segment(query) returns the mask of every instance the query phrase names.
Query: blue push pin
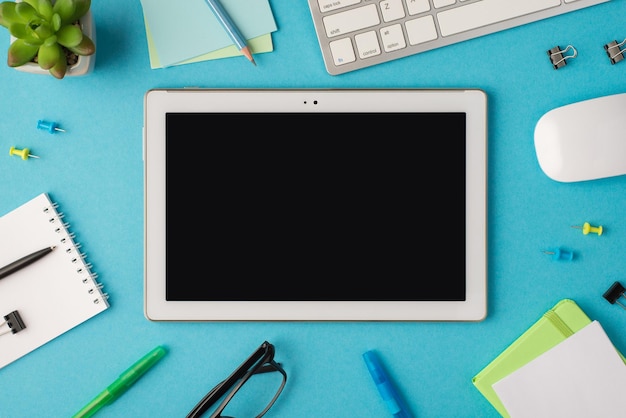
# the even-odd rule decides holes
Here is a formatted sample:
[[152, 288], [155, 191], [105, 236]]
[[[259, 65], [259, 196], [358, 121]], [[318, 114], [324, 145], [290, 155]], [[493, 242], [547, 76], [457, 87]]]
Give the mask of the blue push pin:
[[51, 122], [43, 120], [38, 120], [37, 124], [37, 128], [42, 130], [46, 130], [50, 133], [53, 134], [59, 132], [65, 132], [65, 130], [61, 129], [57, 123], [55, 122]]
[[543, 251], [545, 254], [552, 255], [552, 259], [555, 260], [561, 260], [570, 261], [574, 258], [574, 253], [570, 251], [565, 250], [558, 248], [555, 249], [547, 251]]

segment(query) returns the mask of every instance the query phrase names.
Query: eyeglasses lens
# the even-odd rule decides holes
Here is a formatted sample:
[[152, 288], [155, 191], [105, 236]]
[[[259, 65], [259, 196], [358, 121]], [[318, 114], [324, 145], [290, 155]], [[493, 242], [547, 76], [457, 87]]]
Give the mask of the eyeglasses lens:
[[[208, 412], [205, 416], [215, 417], [215, 416], [239, 418], [256, 417], [262, 417], [272, 405], [282, 390], [285, 383], [285, 377], [277, 370], [269, 372], [254, 374], [249, 376], [245, 382], [241, 382], [235, 386], [226, 394], [224, 398], [233, 395], [220, 415], [216, 415], [216, 411], [223, 399], [216, 403]], [[237, 389], [239, 388], [234, 395], [232, 391]]]

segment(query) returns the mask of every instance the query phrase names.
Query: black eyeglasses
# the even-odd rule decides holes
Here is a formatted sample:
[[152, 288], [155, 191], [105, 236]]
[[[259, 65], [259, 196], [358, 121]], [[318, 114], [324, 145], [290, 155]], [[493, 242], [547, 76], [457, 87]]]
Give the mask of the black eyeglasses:
[[[279, 372], [278, 377], [272, 373], [267, 377], [262, 379], [256, 378], [249, 383], [243, 391], [245, 395], [238, 396], [237, 399], [241, 399], [240, 404], [244, 405], [247, 411], [245, 416], [262, 417], [271, 408], [284, 388], [287, 378], [286, 373], [279, 363], [274, 361], [275, 348], [272, 344], [266, 341], [228, 377], [217, 385], [188, 413], [187, 418], [198, 418], [212, 408], [210, 418], [226, 418], [238, 409], [236, 403], [230, 401], [250, 379], [253, 375], [266, 374], [270, 372]], [[220, 404], [214, 407], [221, 400]]]

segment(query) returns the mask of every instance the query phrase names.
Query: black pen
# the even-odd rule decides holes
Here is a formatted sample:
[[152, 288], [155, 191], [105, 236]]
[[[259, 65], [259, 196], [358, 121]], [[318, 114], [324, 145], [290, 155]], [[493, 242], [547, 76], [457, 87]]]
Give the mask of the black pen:
[[1, 268], [0, 269], [0, 279], [1, 279], [34, 262], [38, 260], [51, 252], [55, 249], [55, 246], [50, 246], [23, 257]]

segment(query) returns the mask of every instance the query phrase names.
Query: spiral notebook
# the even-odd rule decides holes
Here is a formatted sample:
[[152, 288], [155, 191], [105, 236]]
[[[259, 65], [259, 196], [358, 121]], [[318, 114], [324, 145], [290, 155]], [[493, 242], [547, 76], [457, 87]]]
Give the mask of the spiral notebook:
[[0, 369], [105, 310], [109, 307], [106, 295], [76, 242], [68, 224], [63, 220], [64, 216], [45, 192], [0, 217], [0, 266], [4, 266], [26, 255], [46, 247], [55, 246], [54, 250], [46, 256], [0, 280]]

